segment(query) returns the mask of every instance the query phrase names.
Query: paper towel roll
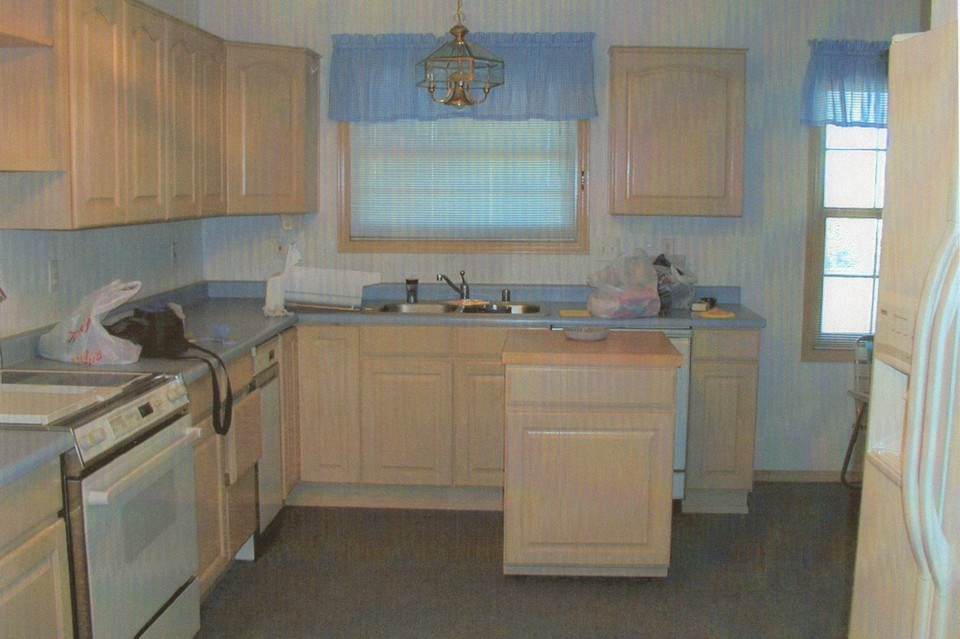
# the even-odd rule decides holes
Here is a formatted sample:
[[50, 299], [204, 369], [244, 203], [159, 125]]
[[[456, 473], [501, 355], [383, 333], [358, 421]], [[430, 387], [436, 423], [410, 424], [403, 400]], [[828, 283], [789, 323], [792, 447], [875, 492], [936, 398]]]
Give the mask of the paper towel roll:
[[291, 244], [288, 249], [284, 267], [280, 274], [269, 278], [266, 283], [265, 304], [263, 308], [264, 314], [273, 317], [292, 314], [285, 309], [284, 291], [286, 287], [285, 283], [294, 267], [300, 260], [301, 256], [295, 245]]

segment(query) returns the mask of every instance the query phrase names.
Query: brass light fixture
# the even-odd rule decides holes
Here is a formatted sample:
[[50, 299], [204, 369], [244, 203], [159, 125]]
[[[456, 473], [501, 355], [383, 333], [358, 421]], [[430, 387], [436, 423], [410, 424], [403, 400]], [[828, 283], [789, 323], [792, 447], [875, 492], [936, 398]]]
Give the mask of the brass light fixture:
[[[484, 102], [488, 96], [491, 88], [504, 84], [504, 62], [478, 46], [469, 43], [465, 40], [468, 30], [463, 24], [462, 0], [458, 0], [457, 11], [455, 15], [456, 25], [449, 30], [454, 39], [443, 45], [417, 64], [418, 86], [426, 88], [435, 102], [460, 109]], [[476, 92], [481, 91], [483, 95], [478, 100], [475, 96]]]

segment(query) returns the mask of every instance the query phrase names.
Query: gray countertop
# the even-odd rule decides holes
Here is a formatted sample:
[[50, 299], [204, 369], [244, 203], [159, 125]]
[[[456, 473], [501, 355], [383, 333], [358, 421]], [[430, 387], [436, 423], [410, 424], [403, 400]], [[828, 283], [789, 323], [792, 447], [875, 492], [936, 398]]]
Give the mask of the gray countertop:
[[[172, 294], [164, 299], [181, 303], [186, 317], [185, 329], [188, 338], [215, 352], [226, 362], [295, 324], [437, 325], [448, 326], [508, 326], [516, 328], [538, 328], [590, 326], [640, 330], [665, 330], [685, 328], [756, 329], [765, 327], [765, 319], [739, 303], [739, 290], [735, 287], [715, 287], [698, 289], [698, 295], [717, 297], [718, 306], [735, 313], [732, 319], [704, 319], [689, 311], [668, 311], [652, 317], [626, 318], [571, 317], [561, 315], [561, 311], [585, 309], [590, 287], [514, 285], [510, 287], [513, 301], [540, 305], [540, 313], [520, 315], [452, 313], [437, 315], [413, 315], [373, 311], [387, 301], [403, 301], [403, 284], [380, 284], [365, 288], [363, 307], [359, 310], [336, 310], [314, 311], [279, 317], [266, 317], [263, 312], [263, 297], [250, 294], [251, 286], [241, 286], [242, 295], [236, 296], [237, 287], [226, 286], [212, 287], [213, 295], [198, 295], [194, 288], [186, 295]], [[71, 444], [70, 434], [45, 431], [0, 431], [0, 485], [8, 483], [68, 450]], [[119, 366], [98, 366], [97, 370], [109, 370], [179, 374], [187, 384], [207, 374], [207, 366], [196, 360], [142, 359], [134, 364]], [[26, 357], [15, 363], [17, 368], [74, 369], [85, 367], [34, 357]], [[421, 285], [421, 301], [452, 299], [451, 291], [442, 286]], [[504, 285], [477, 285], [472, 288], [474, 297], [497, 300]], [[222, 341], [214, 338], [214, 325], [230, 327], [226, 339]]]
[[71, 448], [73, 441], [72, 435], [64, 432], [16, 430], [12, 431], [0, 430], [0, 487], [15, 481], [29, 472], [57, 458]]

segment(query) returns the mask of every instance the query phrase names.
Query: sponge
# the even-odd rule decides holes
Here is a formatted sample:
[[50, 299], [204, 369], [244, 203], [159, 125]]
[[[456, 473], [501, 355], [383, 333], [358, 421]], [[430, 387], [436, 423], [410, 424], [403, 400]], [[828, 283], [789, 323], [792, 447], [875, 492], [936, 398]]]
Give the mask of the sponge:
[[697, 316], [701, 318], [714, 319], [729, 319], [735, 317], [735, 313], [718, 307], [715, 307], [708, 310], [696, 313]]

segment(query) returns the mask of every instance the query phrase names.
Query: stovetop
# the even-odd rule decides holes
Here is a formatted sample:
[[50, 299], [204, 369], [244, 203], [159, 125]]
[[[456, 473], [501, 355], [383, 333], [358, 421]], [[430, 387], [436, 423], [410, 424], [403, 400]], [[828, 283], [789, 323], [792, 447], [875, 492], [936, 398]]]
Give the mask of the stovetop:
[[10, 369], [0, 371], [0, 424], [45, 427], [129, 393], [133, 394], [157, 384], [155, 375], [144, 373], [125, 373], [121, 372]]

